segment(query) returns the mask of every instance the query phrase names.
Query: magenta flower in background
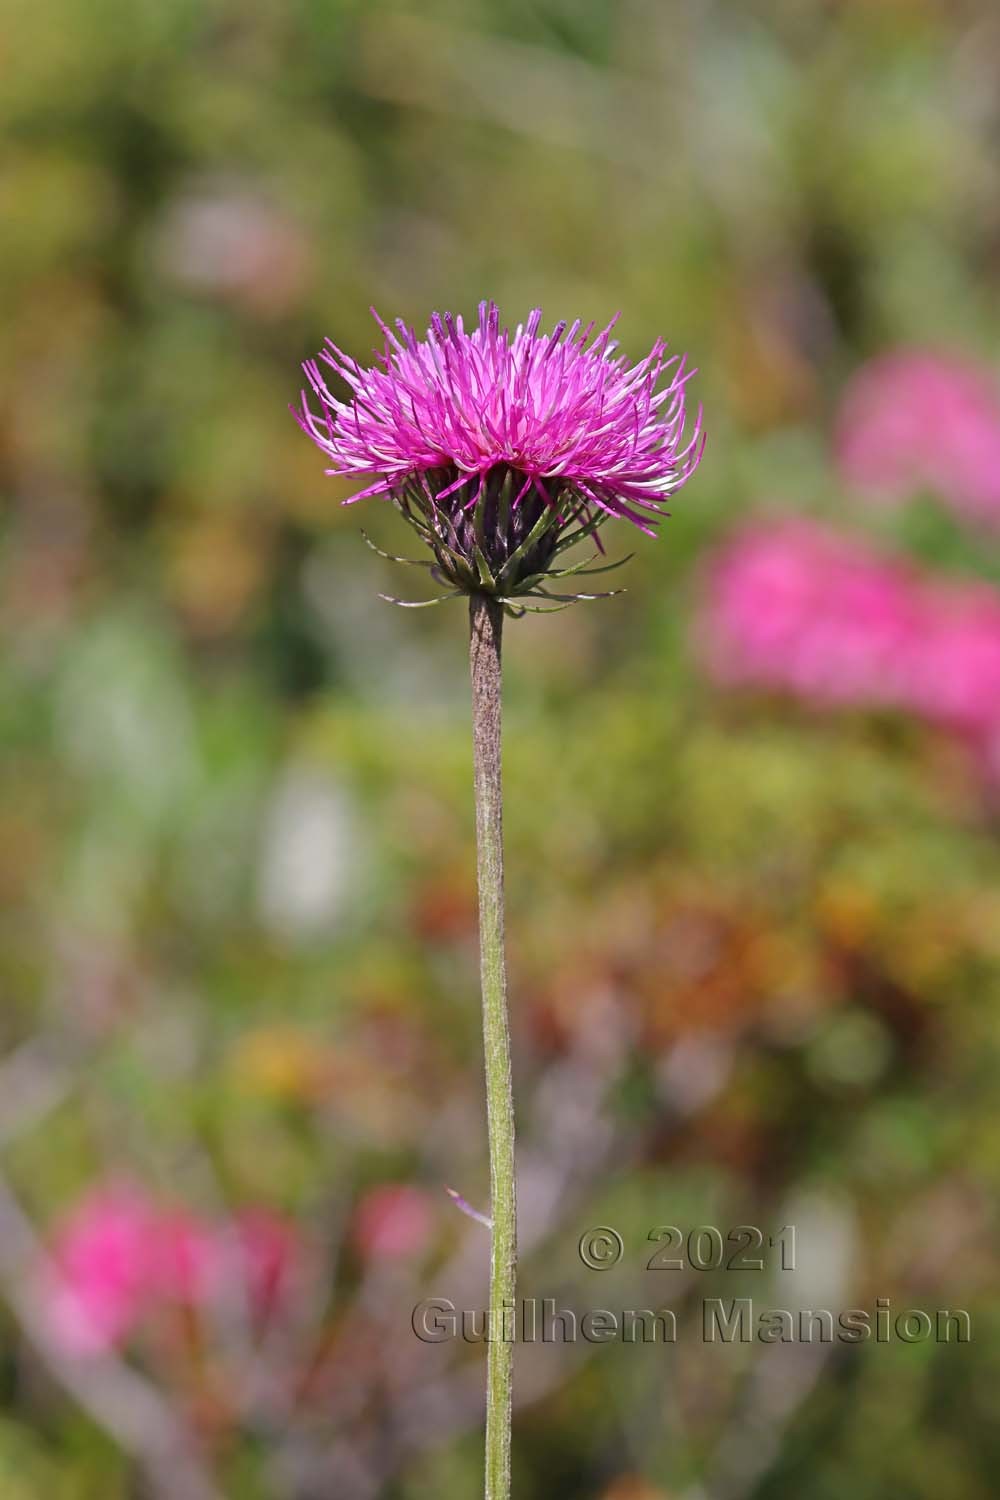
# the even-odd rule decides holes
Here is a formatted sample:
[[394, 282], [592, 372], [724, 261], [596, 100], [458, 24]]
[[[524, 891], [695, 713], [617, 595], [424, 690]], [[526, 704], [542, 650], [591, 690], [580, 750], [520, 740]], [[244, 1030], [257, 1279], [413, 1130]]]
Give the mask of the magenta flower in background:
[[972, 584], [960, 587], [938, 587], [930, 597], [932, 625], [924, 642], [914, 647], [913, 655], [911, 707], [930, 718], [985, 741], [995, 741], [1000, 733], [1000, 595], [986, 584]]
[[353, 1224], [353, 1238], [360, 1253], [367, 1260], [392, 1260], [417, 1256], [425, 1250], [432, 1232], [433, 1218], [427, 1196], [421, 1189], [405, 1184], [386, 1184], [370, 1189], [357, 1204]]
[[[593, 325], [557, 323], [551, 334], [542, 333], [540, 308], [512, 332], [501, 326], [496, 304], [482, 302], [476, 326], [467, 332], [460, 316], [434, 314], [423, 340], [400, 321], [395, 332], [376, 317], [386, 342], [376, 364], [366, 369], [331, 343], [303, 367], [321, 410], [314, 414], [305, 391], [294, 414], [301, 428], [329, 458], [328, 475], [371, 479], [351, 499], [382, 495], [392, 499], [434, 552], [433, 572], [459, 592], [482, 592], [504, 600], [536, 591], [563, 542], [594, 534], [608, 517], [623, 518], [652, 535], [670, 498], [696, 469], [703, 448], [700, 410], [690, 437], [685, 436], [685, 387], [691, 375], [683, 357], [668, 358], [662, 340], [635, 366], [616, 353], [612, 322], [592, 339]], [[340, 394], [327, 384], [328, 371], [338, 378]]]
[[147, 1206], [147, 1235], [142, 1247], [141, 1261], [147, 1302], [157, 1300], [191, 1306], [203, 1304], [211, 1296], [220, 1274], [220, 1248], [214, 1228], [204, 1223], [184, 1207], [160, 1208], [151, 1201]]
[[93, 1355], [119, 1343], [134, 1326], [148, 1289], [150, 1237], [154, 1228], [149, 1205], [143, 1196], [128, 1187], [119, 1185], [100, 1189], [82, 1201], [63, 1226], [52, 1248], [52, 1274], [44, 1279], [43, 1301], [52, 1338], [67, 1352], [79, 1356]]
[[[255, 1207], [239, 1211], [235, 1220], [235, 1228], [238, 1280], [244, 1287], [251, 1311], [258, 1322], [265, 1322], [283, 1303], [301, 1267], [303, 1247], [295, 1225], [287, 1219], [265, 1208]], [[223, 1273], [231, 1263], [232, 1255], [222, 1255]]]
[[710, 565], [702, 643], [710, 670], [719, 681], [783, 689], [820, 704], [904, 703], [907, 697], [912, 649], [926, 622], [907, 570], [872, 553], [862, 544], [806, 521], [765, 519], [731, 539]]
[[100, 1186], [81, 1200], [55, 1236], [41, 1284], [42, 1303], [52, 1339], [66, 1352], [80, 1358], [97, 1354], [124, 1343], [144, 1319], [167, 1307], [197, 1308], [232, 1297], [234, 1289], [246, 1297], [248, 1312], [262, 1322], [279, 1306], [299, 1263], [302, 1247], [292, 1223], [262, 1208], [241, 1209], [230, 1222], [207, 1222], [184, 1208], [163, 1208], [134, 1184]]
[[852, 379], [843, 398], [836, 431], [836, 449], [839, 468], [845, 480], [874, 497], [897, 503], [921, 490], [930, 490], [966, 520], [1000, 525], [1000, 392], [991, 372], [963, 359], [917, 350], [901, 350], [870, 362]]
[[765, 518], [735, 537], [718, 553], [709, 568], [701, 631], [703, 656], [713, 676], [722, 683], [782, 690], [819, 706], [885, 707], [915, 713], [985, 744], [995, 741], [1000, 728], [1000, 595], [985, 583], [947, 583], [900, 560], [874, 553], [862, 543], [811, 522]]

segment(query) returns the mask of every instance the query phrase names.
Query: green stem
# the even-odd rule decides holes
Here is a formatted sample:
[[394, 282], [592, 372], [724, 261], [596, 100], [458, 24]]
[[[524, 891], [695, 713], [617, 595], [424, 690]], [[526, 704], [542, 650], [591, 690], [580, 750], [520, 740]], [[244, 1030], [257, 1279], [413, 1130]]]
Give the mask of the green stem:
[[474, 770], [477, 837], [481, 974], [491, 1189], [491, 1237], [485, 1477], [485, 1500], [510, 1500], [511, 1403], [516, 1262], [515, 1134], [505, 960], [501, 764], [501, 666], [502, 606], [485, 594], [471, 594], [470, 599], [470, 659], [472, 683]]

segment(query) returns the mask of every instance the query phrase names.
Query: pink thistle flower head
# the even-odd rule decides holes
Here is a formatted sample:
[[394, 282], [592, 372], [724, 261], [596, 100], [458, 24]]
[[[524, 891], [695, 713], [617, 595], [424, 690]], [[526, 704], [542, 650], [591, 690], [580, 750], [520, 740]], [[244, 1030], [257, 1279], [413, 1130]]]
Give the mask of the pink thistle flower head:
[[[373, 366], [365, 368], [331, 343], [303, 367], [320, 409], [316, 414], [305, 391], [293, 413], [302, 429], [328, 458], [327, 474], [370, 479], [350, 500], [379, 495], [391, 499], [430, 547], [434, 560], [424, 565], [454, 593], [487, 593], [520, 614], [519, 597], [566, 599], [540, 588], [543, 581], [570, 572], [555, 566], [558, 554], [617, 516], [653, 535], [671, 497], [695, 471], [703, 450], [700, 409], [690, 436], [686, 430], [685, 388], [691, 375], [683, 356], [668, 357], [662, 340], [636, 365], [629, 365], [611, 335], [617, 318], [594, 337], [592, 325], [558, 323], [550, 333], [542, 333], [540, 308], [512, 331], [501, 325], [496, 304], [482, 302], [475, 327], [467, 331], [460, 316], [434, 314], [423, 340], [399, 320], [394, 332], [374, 314], [386, 341]], [[339, 393], [328, 385], [329, 372], [338, 378]]]

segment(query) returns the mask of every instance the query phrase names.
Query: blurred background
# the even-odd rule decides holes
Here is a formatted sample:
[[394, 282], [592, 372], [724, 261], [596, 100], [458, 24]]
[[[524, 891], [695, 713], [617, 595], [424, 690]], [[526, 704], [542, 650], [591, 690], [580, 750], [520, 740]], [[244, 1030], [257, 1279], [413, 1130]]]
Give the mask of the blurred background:
[[[414, 322], [494, 296], [512, 324], [540, 303], [547, 319], [622, 315], [622, 347], [638, 359], [661, 332], [698, 365], [709, 450], [657, 543], [640, 538], [623, 597], [508, 626], [506, 735], [509, 937], [519, 1119], [524, 1292], [575, 1308], [673, 1307], [677, 1346], [550, 1345], [519, 1350], [514, 1454], [518, 1500], [987, 1499], [1000, 1469], [997, 1189], [1000, 1184], [1000, 16], [991, 0], [373, 0], [60, 0], [46, 7], [7, 0], [2, 29], [0, 544], [0, 1034], [0, 1490], [5, 1500], [457, 1500], [480, 1492], [483, 1347], [419, 1342], [409, 1314], [428, 1295], [478, 1309], [486, 1296], [486, 1237], [442, 1189], [486, 1207], [464, 608], [398, 611], [376, 597], [415, 586], [361, 543], [361, 524], [393, 552], [413, 543], [388, 505], [352, 508], [286, 410], [325, 335], [364, 360], [377, 340], [367, 306]], [[701, 1301], [738, 1296], [781, 1307], [968, 1309], [972, 1343], [704, 1344]], [[796, 1228], [797, 1270], [646, 1269], [656, 1226]], [[576, 1245], [597, 1224], [623, 1235], [621, 1264], [589, 1272]]]

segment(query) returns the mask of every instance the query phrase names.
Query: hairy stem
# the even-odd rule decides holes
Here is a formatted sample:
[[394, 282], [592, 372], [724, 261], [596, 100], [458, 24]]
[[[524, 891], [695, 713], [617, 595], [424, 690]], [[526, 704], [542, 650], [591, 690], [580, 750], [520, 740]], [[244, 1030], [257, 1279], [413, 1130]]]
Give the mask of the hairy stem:
[[508, 1500], [510, 1489], [511, 1404], [516, 1256], [515, 1134], [504, 942], [504, 901], [501, 764], [501, 664], [502, 606], [484, 594], [470, 595], [470, 638], [482, 1000], [491, 1186], [491, 1238], [485, 1478], [485, 1500]]

